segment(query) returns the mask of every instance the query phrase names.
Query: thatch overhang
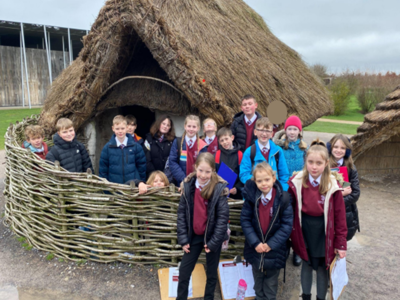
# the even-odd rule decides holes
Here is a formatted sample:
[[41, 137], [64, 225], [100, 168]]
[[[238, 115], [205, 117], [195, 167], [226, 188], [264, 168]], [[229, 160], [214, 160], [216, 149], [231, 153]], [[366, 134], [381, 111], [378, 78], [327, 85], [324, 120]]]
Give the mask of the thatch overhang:
[[[352, 137], [353, 151], [353, 158], [356, 159], [367, 151], [400, 134], [400, 84], [394, 91], [387, 95], [383, 102], [377, 104], [375, 110], [364, 117], [364, 122], [357, 130], [357, 134]], [[376, 157], [377, 160], [380, 157]]]
[[[275, 100], [280, 100], [285, 103], [290, 113], [296, 113], [302, 120], [305, 127], [321, 116], [333, 112], [329, 95], [318, 79], [307, 67], [296, 52], [277, 39], [270, 31], [260, 16], [241, 0], [222, 1], [218, 0], [109, 0], [101, 10], [89, 34], [83, 38], [84, 47], [79, 56], [54, 82], [46, 100], [40, 121], [48, 133], [53, 132], [56, 120], [61, 117], [70, 117], [77, 129], [100, 110], [127, 103], [117, 95], [110, 100], [107, 96], [124, 87], [132, 89], [133, 81], [139, 88], [154, 85], [159, 89], [168, 89], [168, 85], [153, 80], [137, 78], [123, 81], [109, 90], [110, 86], [127, 76], [150, 76], [166, 82], [176, 88], [167, 91], [175, 97], [162, 99], [162, 107], [168, 106], [168, 101], [181, 101], [172, 112], [182, 106], [181, 113], [185, 114], [190, 111], [214, 118], [219, 125], [230, 124], [233, 114], [240, 111], [240, 97], [251, 92], [259, 101], [259, 109], [265, 116], [268, 104]], [[145, 69], [139, 70], [131, 67], [142, 61], [134, 55], [144, 45], [157, 65], [146, 73]], [[132, 93], [143, 95], [142, 102], [149, 108], [158, 107], [159, 103], [146, 94], [133, 89]]]

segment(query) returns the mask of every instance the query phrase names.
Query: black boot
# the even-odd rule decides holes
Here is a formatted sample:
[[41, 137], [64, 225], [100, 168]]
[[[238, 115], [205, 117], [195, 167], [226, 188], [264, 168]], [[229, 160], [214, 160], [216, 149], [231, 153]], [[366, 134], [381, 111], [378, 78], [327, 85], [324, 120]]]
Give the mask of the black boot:
[[302, 261], [302, 260], [294, 251], [293, 254], [293, 265], [296, 266], [300, 266]]
[[318, 296], [315, 298], [318, 300], [325, 300], [325, 297], [324, 299], [318, 298]]
[[308, 294], [302, 294], [302, 296], [301, 296], [303, 300], [311, 300], [311, 294], [306, 295]]

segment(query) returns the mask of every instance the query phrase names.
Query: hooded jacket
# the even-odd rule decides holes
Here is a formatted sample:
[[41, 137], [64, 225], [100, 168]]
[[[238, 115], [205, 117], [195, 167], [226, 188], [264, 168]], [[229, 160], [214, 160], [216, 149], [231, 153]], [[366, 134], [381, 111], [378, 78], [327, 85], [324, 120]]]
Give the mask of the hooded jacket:
[[[38, 155], [41, 159], [45, 160], [46, 158], [46, 156], [49, 150], [47, 144], [44, 142], [42, 142], [43, 151], [37, 151], [37, 149], [32, 146], [29, 142], [25, 141], [22, 144], [22, 148], [26, 149], [30, 149], [34, 154]], [[32, 151], [33, 150], [35, 151]]]
[[[277, 180], [273, 185], [276, 190], [273, 206], [273, 215], [265, 237], [262, 231], [259, 216], [259, 205], [262, 205], [260, 200], [262, 193], [257, 187], [256, 183], [252, 180], [248, 180], [244, 188], [243, 195], [245, 200], [240, 217], [242, 229], [245, 236], [244, 258], [254, 267], [256, 267], [262, 271], [266, 269], [277, 269], [284, 268], [286, 260], [287, 248], [287, 241], [292, 231], [293, 219], [293, 211], [290, 196], [287, 197], [288, 201], [284, 203], [283, 198], [284, 192], [280, 183]], [[267, 243], [272, 250], [266, 253], [259, 253], [254, 249], [261, 243]]]
[[[231, 125], [231, 129], [232, 133], [235, 137], [235, 141], [238, 143], [239, 149], [243, 152], [245, 151], [246, 137], [247, 136], [246, 131], [246, 126], [244, 118], [245, 116], [243, 112], [242, 112], [235, 114], [233, 121]], [[254, 143], [257, 138], [254, 134], [254, 132], [253, 131], [250, 146]], [[257, 112], [254, 113], [257, 115], [257, 119], [260, 119], [262, 116]]]
[[285, 129], [277, 132], [273, 138], [274, 143], [282, 148], [288, 168], [289, 172], [289, 176], [293, 176], [293, 172], [301, 171], [303, 169], [305, 161], [305, 156], [307, 149], [300, 149], [299, 146], [301, 139], [299, 138], [295, 141], [290, 141], [288, 144], [288, 149], [284, 149], [285, 140], [282, 135], [285, 135]]
[[[345, 206], [340, 187], [335, 177], [331, 174], [330, 179], [330, 188], [325, 197], [324, 212], [324, 221], [326, 238], [325, 243], [325, 261], [327, 266], [329, 266], [335, 256], [335, 249], [342, 250], [347, 250], [347, 242], [346, 240], [347, 232]], [[309, 260], [302, 231], [301, 223], [302, 209], [302, 196], [301, 189], [303, 188], [302, 183], [303, 171], [301, 171], [289, 180], [289, 192], [295, 201], [292, 202], [294, 215], [293, 226], [291, 237], [293, 249], [296, 254], [300, 256], [303, 260], [307, 261]]]
[[[229, 217], [229, 208], [227, 200], [227, 196], [229, 192], [226, 186], [226, 181], [219, 177], [219, 181], [216, 185], [212, 195], [208, 202], [207, 211], [207, 222], [204, 237], [204, 243], [212, 252], [216, 252], [218, 249], [227, 238], [227, 228]], [[178, 243], [182, 246], [190, 244], [193, 233], [194, 199], [196, 177], [195, 172], [188, 175], [181, 184], [182, 195], [181, 196], [178, 209], [177, 222], [177, 235]]]
[[[276, 178], [281, 184], [284, 191], [288, 191], [288, 181], [290, 177], [289, 174], [288, 168], [283, 151], [280, 147], [276, 145], [270, 139], [270, 149], [267, 163], [269, 163], [273, 170], [276, 171]], [[251, 146], [244, 152], [240, 168], [240, 180], [245, 184], [252, 176], [252, 164], [250, 156], [251, 154]], [[254, 163], [253, 167], [262, 161], [266, 161], [264, 157], [259, 148], [258, 141], [255, 142], [256, 148], [256, 154], [254, 159]], [[279, 165], [276, 164], [276, 155], [279, 155]]]
[[56, 133], [53, 137], [54, 146], [49, 151], [46, 156], [46, 160], [53, 162], [53, 163], [57, 160], [63, 168], [70, 172], [86, 172], [89, 168], [93, 171], [92, 164], [88, 153], [83, 144], [77, 141], [76, 137], [70, 142], [64, 140]]
[[146, 158], [142, 148], [138, 143], [134, 142], [133, 137], [129, 134], [126, 135], [128, 139], [127, 144], [123, 149], [117, 146], [116, 137], [114, 133], [108, 143], [103, 147], [100, 158], [99, 171], [99, 176], [108, 180], [108, 181], [123, 184], [133, 179], [146, 180]]

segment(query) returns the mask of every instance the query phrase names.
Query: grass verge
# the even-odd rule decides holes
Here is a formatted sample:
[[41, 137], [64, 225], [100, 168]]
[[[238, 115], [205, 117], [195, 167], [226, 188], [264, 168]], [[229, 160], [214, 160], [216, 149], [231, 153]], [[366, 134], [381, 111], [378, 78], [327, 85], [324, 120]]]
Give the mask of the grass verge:
[[5, 142], [4, 136], [8, 127], [9, 127], [10, 123], [14, 123], [13, 124], [17, 121], [21, 121], [24, 117], [29, 117], [34, 114], [38, 114], [41, 112], [41, 108], [34, 108], [30, 109], [16, 109], [4, 110], [0, 110], [0, 150], [4, 150], [4, 140]]
[[364, 118], [364, 114], [360, 113], [361, 109], [358, 103], [357, 99], [358, 98], [354, 95], [350, 97], [350, 101], [348, 107], [346, 111], [343, 115], [337, 116], [327, 116], [321, 117], [324, 119], [341, 120], [346, 121], [350, 121], [363, 122]]
[[353, 135], [357, 133], [357, 129], [360, 125], [356, 125], [326, 122], [317, 121], [312, 124], [304, 128], [305, 131], [325, 132], [328, 133], [339, 133]]

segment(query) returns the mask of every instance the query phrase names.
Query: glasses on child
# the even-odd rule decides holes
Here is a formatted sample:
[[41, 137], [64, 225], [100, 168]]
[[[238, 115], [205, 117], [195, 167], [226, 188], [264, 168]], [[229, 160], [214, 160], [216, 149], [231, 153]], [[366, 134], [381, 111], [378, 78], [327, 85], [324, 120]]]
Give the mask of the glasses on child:
[[267, 134], [270, 134], [274, 131], [270, 130], [256, 129], [256, 131]]

